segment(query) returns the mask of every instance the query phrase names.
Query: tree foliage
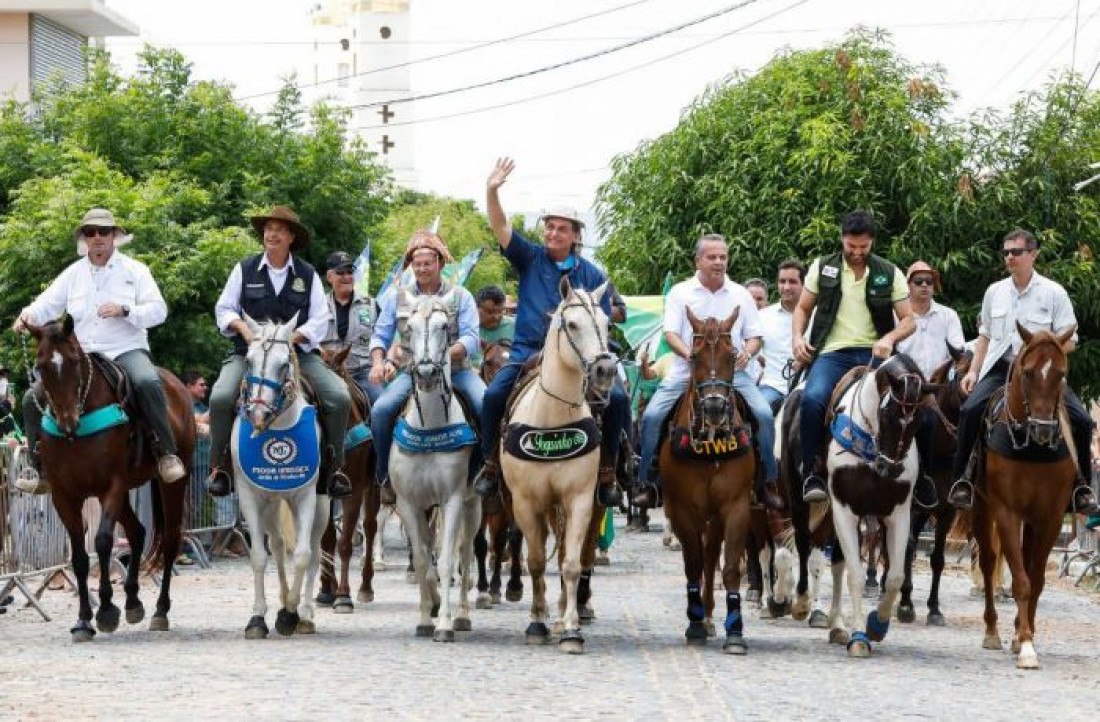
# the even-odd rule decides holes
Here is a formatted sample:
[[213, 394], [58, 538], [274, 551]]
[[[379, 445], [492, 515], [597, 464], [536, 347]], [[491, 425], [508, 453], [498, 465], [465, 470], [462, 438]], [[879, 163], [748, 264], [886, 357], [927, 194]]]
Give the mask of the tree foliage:
[[719, 232], [731, 239], [730, 272], [734, 278], [773, 277], [778, 262], [792, 256], [808, 260], [838, 248], [838, 221], [846, 211], [861, 207], [873, 212], [880, 225], [875, 251], [903, 267], [920, 257], [939, 268], [944, 278], [944, 301], [958, 310], [970, 336], [985, 287], [1005, 274], [997, 249], [1004, 234], [1018, 225], [1035, 231], [1043, 243], [1038, 270], [1065, 285], [1075, 303], [1083, 345], [1073, 357], [1072, 382], [1091, 396], [1100, 395], [1100, 298], [1094, 258], [1100, 247], [1100, 184], [1077, 194], [1071, 186], [1089, 174], [1087, 162], [1100, 160], [1100, 95], [1074, 76], [1062, 77], [1022, 98], [1006, 112], [985, 112], [959, 123], [950, 116], [952, 96], [939, 69], [916, 67], [895, 53], [884, 35], [859, 29], [835, 45], [813, 51], [784, 51], [754, 76], [735, 75], [706, 91], [684, 114], [677, 128], [612, 161], [613, 176], [598, 192], [597, 210], [608, 240], [599, 254], [623, 293], [656, 293], [668, 268], [683, 278], [693, 270], [692, 249], [700, 233]]

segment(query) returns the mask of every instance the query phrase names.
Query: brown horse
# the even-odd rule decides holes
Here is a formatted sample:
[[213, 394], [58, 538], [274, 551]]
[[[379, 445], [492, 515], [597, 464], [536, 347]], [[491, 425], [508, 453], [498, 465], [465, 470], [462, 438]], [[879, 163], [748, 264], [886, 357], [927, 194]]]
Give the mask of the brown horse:
[[[740, 309], [724, 320], [712, 319], [700, 320], [687, 308], [687, 317], [694, 331], [691, 352], [692, 377], [685, 394], [672, 418], [670, 436], [662, 441], [659, 456], [659, 471], [664, 484], [665, 510], [673, 530], [681, 542], [687, 587], [689, 625], [686, 634], [688, 644], [705, 644], [707, 637], [705, 621], [713, 604], [713, 574], [703, 572], [713, 570], [724, 541], [725, 549], [722, 577], [727, 599], [725, 652], [742, 655], [748, 650], [744, 641], [740, 597], [741, 563], [749, 527], [750, 497], [755, 471], [755, 462], [739, 402], [732, 385], [735, 369], [735, 356], [731, 333]], [[701, 581], [705, 586], [706, 606], [700, 588]], [[684, 453], [690, 448], [697, 452], [694, 457]]]
[[[1016, 453], [1011, 456], [997, 452], [992, 439], [984, 454], [983, 488], [973, 504], [974, 527], [985, 588], [985, 632], [983, 648], [1001, 650], [995, 602], [993, 531], [997, 532], [1012, 575], [1012, 588], [1017, 607], [1012, 648], [1019, 668], [1032, 669], [1040, 666], [1033, 642], [1037, 603], [1044, 587], [1047, 560], [1060, 531], [1064, 512], [1069, 504], [1077, 472], [1074, 457], [1067, 445], [1069, 429], [1062, 401], [1064, 381], [1068, 365], [1064, 346], [1072, 337], [1076, 327], [1070, 327], [1058, 335], [1045, 331], [1030, 332], [1017, 322], [1017, 329], [1023, 344], [1010, 369], [1004, 392], [1004, 403], [995, 414], [992, 434], [1006, 430]], [[1027, 460], [1022, 454], [1039, 449], [1055, 460]], [[997, 409], [995, 396], [990, 408]]]
[[[126, 621], [132, 625], [144, 619], [144, 608], [138, 597], [141, 559], [137, 551], [144, 548], [145, 531], [131, 506], [128, 492], [155, 478], [155, 460], [140, 424], [133, 421], [135, 410], [128, 405], [125, 409], [130, 421], [84, 436], [77, 423], [88, 414], [120, 402], [99, 364], [80, 345], [73, 332], [73, 319], [67, 315], [64, 320], [28, 329], [38, 341], [36, 366], [46, 399], [45, 413], [54, 419], [62, 437], [43, 432], [39, 444], [43, 469], [52, 487], [52, 501], [70, 537], [73, 570], [77, 578], [80, 614], [71, 634], [74, 642], [91, 641], [97, 630], [109, 633], [117, 629], [121, 611], [113, 604], [109, 571], [116, 522], [123, 525], [132, 553], [124, 582]], [[152, 487], [154, 530], [148, 558], [153, 564], [159, 551], [162, 571], [159, 596], [149, 630], [168, 631], [172, 566], [179, 553], [187, 482], [167, 484], [156, 478]], [[188, 391], [173, 374], [159, 368], [178, 455], [189, 466], [197, 438]], [[102, 518], [94, 541], [100, 567], [99, 600], [95, 627], [91, 626], [92, 610], [88, 588], [89, 557], [85, 550], [82, 508], [86, 498], [97, 497], [102, 507]]]
[[[373, 443], [369, 439], [346, 451], [344, 470], [352, 486], [352, 493], [340, 500], [342, 512], [339, 540], [332, 514], [321, 539], [322, 558], [320, 591], [317, 596], [318, 603], [331, 603], [336, 613], [345, 614], [354, 612], [354, 604], [350, 595], [349, 571], [355, 536], [362, 510], [365, 548], [361, 579], [356, 599], [367, 604], [374, 601], [373, 581], [374, 571], [372, 548], [378, 530], [379, 488], [374, 479]], [[363, 423], [369, 424], [369, 400], [348, 373], [345, 364], [350, 347], [338, 350], [322, 349], [322, 357], [327, 365], [345, 381], [353, 401], [348, 421], [348, 429], [353, 429]], [[340, 572], [338, 582], [334, 574], [335, 558], [334, 552], [340, 555]]]
[[[501, 602], [501, 581], [502, 567], [506, 549], [511, 560], [510, 575], [506, 590], [506, 599], [511, 602], [521, 601], [523, 596], [522, 569], [522, 535], [515, 525], [511, 504], [511, 496], [506, 488], [502, 488], [500, 507], [495, 509], [488, 503], [483, 503], [483, 513], [481, 523], [474, 538], [474, 549], [478, 567], [476, 608], [481, 609], [490, 609]], [[483, 360], [478, 373], [487, 386], [503, 366], [508, 363], [512, 344], [508, 339], [482, 345]], [[490, 544], [493, 550], [491, 577], [487, 572]]]

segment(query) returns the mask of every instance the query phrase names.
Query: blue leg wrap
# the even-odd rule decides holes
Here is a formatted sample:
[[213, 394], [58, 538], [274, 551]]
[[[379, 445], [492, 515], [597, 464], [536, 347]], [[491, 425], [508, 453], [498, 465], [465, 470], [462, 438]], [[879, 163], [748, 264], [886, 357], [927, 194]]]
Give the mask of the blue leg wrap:
[[727, 592], [727, 613], [725, 621], [725, 628], [727, 635], [741, 635], [743, 632], [743, 619], [741, 613], [741, 598], [739, 592]]
[[868, 637], [874, 641], [882, 641], [888, 633], [890, 623], [889, 619], [885, 620], [880, 620], [876, 610], [872, 610], [868, 615], [866, 624]]
[[854, 631], [851, 635], [846, 648], [850, 650], [854, 644], [861, 642], [865, 644], [870, 648], [871, 646], [870, 640], [864, 632], [860, 631]]
[[700, 588], [698, 584], [690, 583], [687, 587], [688, 604], [687, 611], [687, 615], [690, 622], [701, 622], [705, 616], [705, 607], [702, 601]]

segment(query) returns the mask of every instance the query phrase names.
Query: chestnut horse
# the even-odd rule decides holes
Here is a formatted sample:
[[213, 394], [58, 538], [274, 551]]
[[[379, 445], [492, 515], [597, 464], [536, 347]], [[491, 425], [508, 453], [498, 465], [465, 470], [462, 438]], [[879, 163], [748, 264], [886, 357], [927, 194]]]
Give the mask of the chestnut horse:
[[1069, 504], [1077, 472], [1075, 457], [1067, 443], [1070, 431], [1062, 400], [1068, 364], [1064, 346], [1077, 330], [1073, 326], [1056, 335], [1048, 331], [1030, 332], [1017, 322], [1017, 329], [1023, 344], [1010, 369], [1004, 391], [1004, 404], [998, 405], [996, 395], [990, 403], [993, 419], [989, 433], [1007, 432], [1014, 454], [1000, 454], [991, 439], [985, 451], [982, 486], [973, 506], [973, 520], [985, 590], [985, 633], [982, 648], [1001, 650], [994, 594], [995, 549], [992, 542], [995, 530], [1012, 574], [1012, 589], [1017, 608], [1012, 648], [1019, 668], [1036, 669], [1039, 664], [1033, 641], [1037, 603], [1044, 587], [1047, 560], [1060, 531], [1065, 510]]
[[[78, 620], [70, 632], [74, 642], [91, 641], [97, 631], [114, 632], [119, 625], [120, 611], [113, 603], [109, 570], [116, 522], [123, 526], [131, 550], [143, 550], [146, 531], [130, 505], [129, 492], [152, 479], [153, 538], [147, 557], [153, 564], [159, 552], [161, 569], [160, 592], [149, 630], [168, 631], [172, 566], [179, 553], [187, 482], [165, 483], [155, 476], [155, 461], [141, 424], [134, 424], [132, 403], [123, 408], [129, 420], [86, 435], [78, 423], [121, 402], [98, 361], [84, 351], [73, 333], [73, 319], [67, 315], [63, 320], [28, 329], [38, 342], [36, 366], [46, 400], [44, 420], [52, 418], [62, 436], [43, 432], [39, 442], [43, 470], [52, 487], [52, 501], [70, 537], [72, 566], [77, 579], [79, 602]], [[176, 377], [163, 369], [157, 369], [164, 387], [168, 416], [177, 445], [177, 453], [189, 470], [197, 437], [188, 391]], [[103, 514], [94, 540], [100, 568], [99, 601], [95, 627], [91, 626], [92, 610], [88, 587], [89, 558], [85, 548], [82, 509], [86, 498], [98, 498]], [[131, 624], [142, 621], [145, 611], [138, 596], [141, 555], [135, 552], [130, 558], [124, 583], [126, 621]]]
[[[693, 330], [691, 353], [691, 378], [684, 395], [673, 414], [669, 436], [661, 442], [658, 465], [665, 493], [665, 511], [675, 535], [681, 542], [687, 588], [689, 625], [686, 632], [687, 644], [705, 644], [707, 637], [706, 621], [713, 608], [713, 572], [724, 541], [725, 549], [722, 576], [727, 605], [724, 651], [733, 654], [746, 654], [740, 596], [741, 564], [750, 524], [750, 497], [756, 466], [741, 405], [731, 382], [735, 373], [735, 354], [731, 333], [739, 313], [739, 307], [727, 319], [697, 319], [689, 308], [685, 311]], [[695, 456], [687, 454], [688, 447], [706, 450]]]
[[[378, 529], [378, 513], [380, 508], [379, 487], [374, 481], [373, 442], [368, 438], [364, 440], [356, 432], [365, 422], [369, 431], [370, 401], [348, 373], [345, 364], [351, 346], [338, 350], [322, 349], [322, 356], [328, 366], [344, 380], [352, 400], [348, 422], [349, 438], [356, 445], [347, 449], [344, 468], [352, 487], [352, 493], [341, 500], [341, 524], [338, 542], [334, 520], [331, 516], [321, 539], [322, 556], [319, 601], [331, 603], [336, 613], [345, 614], [354, 612], [355, 606], [350, 594], [349, 572], [355, 537], [362, 511], [364, 536], [364, 555], [361, 580], [357, 593], [357, 601], [367, 603], [374, 601], [373, 580], [374, 575], [373, 546]], [[335, 552], [340, 556], [340, 571], [338, 581], [335, 576]]]

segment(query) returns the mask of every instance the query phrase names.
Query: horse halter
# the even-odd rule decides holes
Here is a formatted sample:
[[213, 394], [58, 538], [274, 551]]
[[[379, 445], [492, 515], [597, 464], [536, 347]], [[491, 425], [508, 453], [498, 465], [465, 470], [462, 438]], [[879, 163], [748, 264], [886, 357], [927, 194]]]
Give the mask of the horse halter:
[[[266, 373], [268, 366], [268, 356], [275, 344], [287, 345], [290, 362], [284, 367], [283, 380], [279, 381], [266, 377], [247, 373], [242, 382], [240, 407], [242, 412], [249, 407], [257, 405], [267, 408], [273, 415], [268, 423], [273, 422], [288, 409], [297, 396], [298, 388], [294, 381], [297, 375], [287, 378], [287, 369], [297, 370], [297, 357], [295, 349], [290, 340], [268, 338], [261, 341], [263, 355], [261, 361], [261, 373]], [[275, 393], [275, 403], [269, 403], [258, 395], [247, 399], [248, 389], [252, 384], [272, 389]]]
[[[444, 418], [449, 422], [450, 403], [453, 396], [453, 387], [444, 371], [447, 365], [447, 356], [449, 349], [447, 343], [443, 344], [443, 348], [438, 358], [431, 358], [429, 343], [431, 336], [429, 322], [433, 315], [442, 314], [449, 319], [446, 309], [437, 302], [433, 302], [429, 311], [425, 317], [426, 331], [424, 335], [423, 356], [416, 358], [410, 358], [408, 364], [411, 374], [415, 377], [421, 377], [419, 369], [422, 365], [428, 366], [432, 372], [436, 372], [439, 376], [441, 389], [440, 394], [443, 400]], [[420, 401], [419, 390], [414, 382], [413, 387], [413, 398], [422, 423], [425, 421]]]
[[721, 403], [723, 422], [718, 428], [728, 429], [730, 421], [730, 409], [735, 408], [733, 400], [735, 389], [733, 382], [718, 377], [716, 369], [718, 362], [718, 344], [722, 334], [716, 334], [714, 338], [708, 338], [707, 333], [693, 334], [693, 342], [697, 339], [702, 339], [704, 343], [704, 349], [698, 352], [693, 351], [691, 355], [692, 359], [698, 358], [705, 349], [709, 354], [710, 377], [701, 381], [693, 382], [694, 394], [694, 401], [691, 414], [705, 420], [707, 415], [703, 413], [704, 404], [709, 401]]
[[[79, 358], [77, 365], [77, 385], [76, 416], [78, 420], [84, 415], [84, 410], [91, 387], [93, 372], [90, 356], [78, 344]], [[45, 408], [40, 402], [37, 394], [30, 394], [33, 402], [43, 416], [49, 415], [56, 419], [60, 418], [57, 405], [49, 393], [44, 378], [39, 386], [46, 400]], [[34, 383], [34, 376], [30, 362], [25, 333], [20, 335], [23, 359], [27, 371], [28, 381], [33, 389]], [[75, 440], [75, 436], [68, 436], [69, 441]]]
[[[889, 384], [888, 394], [880, 398], [879, 407], [879, 422], [873, 435], [876, 457], [872, 462], [877, 475], [889, 478], [896, 478], [902, 471], [904, 454], [913, 436], [907, 432], [914, 423], [917, 410], [921, 404], [921, 388], [923, 384], [923, 378], [919, 373], [905, 372], [896, 377], [903, 382], [901, 398], [896, 394], [893, 383]], [[897, 442], [891, 456], [883, 452], [882, 433], [883, 425], [882, 418], [884, 414], [890, 417], [899, 418], [901, 427]], [[878, 372], [871, 369], [872, 360], [867, 366], [867, 371], [859, 381], [855, 398], [861, 398], [862, 386], [868, 377]], [[898, 405], [901, 411], [900, 416], [887, 413], [891, 403]], [[861, 414], [867, 418], [863, 408], [857, 404]], [[909, 400], [915, 386], [915, 400]]]
[[[561, 397], [548, 390], [543, 382], [542, 368], [539, 371], [538, 382], [541, 390], [552, 398], [573, 408], [582, 408], [588, 396], [589, 375], [594, 365], [601, 361], [615, 361], [615, 355], [605, 350], [598, 353], [590, 360], [586, 358], [564, 321], [564, 312], [570, 308], [581, 308], [591, 321], [602, 349], [607, 349], [607, 340], [602, 332], [594, 311], [594, 303], [591, 307], [582, 300], [576, 302], [563, 304], [558, 310], [558, 343], [560, 348], [560, 337], [564, 335], [570, 347], [577, 357], [581, 365], [583, 374], [581, 402], [577, 403]], [[599, 404], [608, 402], [609, 392], [598, 392], [598, 397], [593, 402]]]
[[[1022, 381], [1018, 384], [1025, 415], [1024, 419], [1020, 420], [1013, 417], [1008, 397], [1011, 390], [1011, 382], [1014, 374], [1025, 375], [1022, 363], [1027, 354], [1035, 349], [1040, 344], [1024, 346], [1014, 361], [1004, 388], [1005, 401], [1004, 407], [1009, 437], [1014, 450], [1019, 451], [1033, 444], [1037, 446], [1046, 446], [1051, 449], [1057, 449], [1062, 441], [1061, 426], [1058, 417], [1058, 408], [1063, 403], [1060, 397], [1056, 404], [1054, 418], [1049, 420], [1033, 418], [1027, 385]], [[1050, 438], [1048, 442], [1039, 442], [1040, 430], [1044, 432], [1041, 436]], [[1023, 431], [1022, 441], [1017, 441], [1017, 433]]]

